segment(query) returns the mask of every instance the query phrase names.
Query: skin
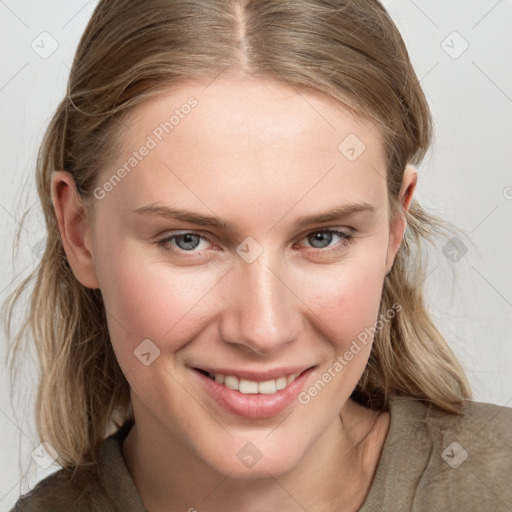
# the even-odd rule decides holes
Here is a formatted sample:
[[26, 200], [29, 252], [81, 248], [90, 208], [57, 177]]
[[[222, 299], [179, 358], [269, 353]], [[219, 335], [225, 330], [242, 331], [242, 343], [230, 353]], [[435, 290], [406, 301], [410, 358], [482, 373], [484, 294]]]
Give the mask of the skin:
[[[149, 512], [197, 509], [203, 511], [235, 510], [245, 512], [279, 509], [284, 512], [357, 510], [367, 495], [389, 427], [389, 413], [379, 414], [356, 404], [349, 397], [367, 364], [371, 341], [306, 405], [296, 402], [282, 414], [263, 420], [249, 420], [222, 410], [202, 388], [189, 367], [207, 365], [262, 370], [279, 366], [317, 365], [303, 389], [311, 387], [366, 327], [375, 326], [385, 274], [391, 269], [407, 223], [401, 214], [390, 228], [383, 142], [374, 124], [354, 116], [330, 98], [309, 92], [299, 93], [285, 85], [242, 78], [219, 78], [208, 86], [206, 82], [186, 82], [139, 106], [129, 115], [122, 150], [96, 180], [100, 187], [146, 139], [153, 129], [193, 95], [199, 103], [135, 168], [102, 199], [93, 201], [95, 219], [78, 199], [72, 176], [64, 170], [53, 173], [52, 197], [66, 254], [77, 279], [86, 287], [102, 289], [113, 349], [130, 385], [136, 423], [123, 445], [124, 455], [138, 490]], [[136, 208], [155, 203], [188, 209], [200, 214], [217, 216], [236, 226], [236, 232], [133, 213]], [[295, 219], [356, 201], [371, 203], [376, 209], [336, 221], [297, 227]], [[356, 134], [367, 148], [355, 161], [349, 161], [337, 147], [350, 134]], [[415, 168], [406, 167], [399, 200], [408, 210], [417, 181]], [[161, 355], [145, 367], [133, 352], [145, 338], [153, 341]], [[250, 264], [240, 257], [235, 249], [250, 235], [264, 251]], [[250, 440], [263, 455], [250, 469], [240, 462], [236, 454]], [[202, 233], [208, 240], [192, 239], [188, 246], [178, 239], [166, 242], [176, 250], [175, 254], [154, 243], [168, 235]], [[354, 231], [351, 243], [336, 251], [345, 241], [337, 235], [316, 242], [312, 235], [328, 228]]]

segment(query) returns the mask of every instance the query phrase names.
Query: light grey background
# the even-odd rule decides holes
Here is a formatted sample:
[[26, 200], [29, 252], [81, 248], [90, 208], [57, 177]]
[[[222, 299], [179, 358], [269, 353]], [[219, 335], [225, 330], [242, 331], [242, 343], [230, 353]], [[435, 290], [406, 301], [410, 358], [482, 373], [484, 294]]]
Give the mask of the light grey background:
[[[430, 309], [440, 329], [463, 364], [472, 385], [475, 400], [512, 406], [512, 267], [509, 260], [512, 247], [512, 154], [509, 148], [512, 140], [512, 2], [508, 0], [415, 0], [385, 0], [385, 4], [402, 33], [434, 115], [436, 143], [419, 169], [419, 180], [416, 196], [423, 206], [453, 222], [468, 233], [474, 244], [458, 263], [450, 262], [439, 247], [432, 251], [426, 282]], [[44, 227], [37, 206], [33, 175], [36, 152], [46, 124], [65, 91], [66, 80], [76, 46], [97, 1], [55, 0], [51, 2], [0, 0], [0, 40], [1, 44], [0, 103], [1, 114], [0, 223], [2, 242], [0, 249], [0, 300], [36, 265], [38, 243], [44, 236]], [[39, 480], [58, 469], [55, 464], [43, 469], [29, 458], [38, 445], [32, 412], [37, 372], [34, 359], [29, 357], [23, 375], [28, 397], [25, 402], [11, 404], [6, 367], [0, 366], [0, 441], [2, 460], [0, 471], [0, 510], [8, 510], [18, 498]], [[11, 257], [13, 234], [25, 207], [36, 206], [22, 235], [20, 257], [13, 266]], [[20, 482], [20, 468], [26, 466], [26, 461], [32, 461], [28, 482]], [[453, 292], [450, 283], [452, 267], [459, 276], [459, 286]], [[4, 356], [6, 343], [2, 333], [1, 346]]]

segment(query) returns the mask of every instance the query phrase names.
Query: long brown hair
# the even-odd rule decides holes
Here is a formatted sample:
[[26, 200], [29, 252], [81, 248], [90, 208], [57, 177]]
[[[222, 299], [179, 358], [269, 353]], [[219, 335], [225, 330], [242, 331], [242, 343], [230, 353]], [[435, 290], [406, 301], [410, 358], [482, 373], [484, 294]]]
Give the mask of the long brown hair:
[[[402, 211], [397, 201], [405, 167], [410, 163], [417, 165], [423, 160], [432, 139], [432, 116], [400, 33], [379, 1], [375, 0], [101, 0], [96, 8], [79, 43], [69, 77], [67, 94], [58, 106], [43, 139], [37, 159], [36, 181], [47, 230], [47, 244], [38, 266], [9, 297], [5, 305], [6, 333], [10, 340], [11, 380], [16, 361], [21, 362], [21, 341], [28, 340], [36, 346], [41, 371], [36, 403], [36, 423], [40, 439], [49, 442], [59, 455], [57, 462], [65, 467], [88, 466], [97, 458], [100, 442], [132, 415], [129, 393], [129, 385], [118, 364], [110, 342], [101, 292], [82, 286], [74, 276], [64, 252], [51, 199], [50, 188], [52, 170], [64, 169], [72, 173], [84, 203], [91, 202], [98, 172], [105, 167], [122, 140], [122, 119], [138, 104], [185, 80], [237, 73], [261, 79], [277, 80], [298, 90], [316, 91], [340, 102], [360, 116], [373, 121], [384, 137], [386, 151], [388, 196], [393, 216]], [[408, 227], [390, 274], [385, 279], [380, 311], [382, 315], [398, 303], [401, 309], [376, 332], [370, 358], [352, 397], [369, 408], [387, 408], [390, 395], [408, 395], [426, 401], [450, 413], [459, 413], [463, 400], [472, 397], [469, 385], [459, 363], [429, 316], [422, 293], [424, 242], [432, 243], [435, 237], [454, 231], [448, 224], [423, 209], [415, 199], [406, 214]], [[24, 292], [30, 290], [29, 307], [23, 324], [13, 335], [13, 312]]]

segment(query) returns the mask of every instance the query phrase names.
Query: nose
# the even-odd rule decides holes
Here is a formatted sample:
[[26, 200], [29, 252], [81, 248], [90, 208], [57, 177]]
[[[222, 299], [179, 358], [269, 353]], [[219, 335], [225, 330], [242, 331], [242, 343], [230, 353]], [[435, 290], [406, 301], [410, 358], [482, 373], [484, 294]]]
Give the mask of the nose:
[[226, 342], [246, 347], [256, 354], [261, 355], [271, 355], [277, 353], [284, 347], [296, 339], [301, 328], [300, 301], [286, 281], [287, 275], [283, 268], [274, 258], [271, 262], [265, 251], [252, 263], [241, 261], [239, 265], [229, 273], [227, 287], [227, 305], [222, 314], [221, 329], [222, 339]]

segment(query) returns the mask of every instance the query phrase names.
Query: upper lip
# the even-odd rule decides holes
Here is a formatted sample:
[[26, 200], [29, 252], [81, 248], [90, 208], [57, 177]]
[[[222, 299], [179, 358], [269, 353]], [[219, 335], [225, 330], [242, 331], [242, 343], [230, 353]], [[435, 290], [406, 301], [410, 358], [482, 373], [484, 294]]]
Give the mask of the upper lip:
[[230, 375], [247, 380], [258, 382], [262, 382], [276, 379], [280, 377], [286, 377], [293, 374], [300, 374], [313, 366], [309, 366], [301, 365], [303, 366], [285, 367], [280, 367], [262, 371], [227, 368], [216, 368], [204, 366], [193, 366], [194, 369], [202, 370], [212, 374]]

